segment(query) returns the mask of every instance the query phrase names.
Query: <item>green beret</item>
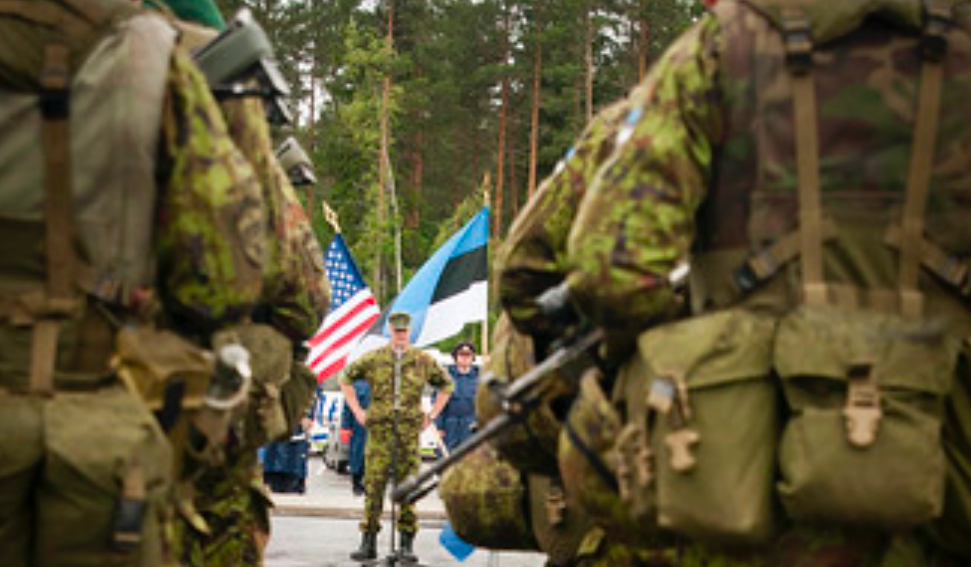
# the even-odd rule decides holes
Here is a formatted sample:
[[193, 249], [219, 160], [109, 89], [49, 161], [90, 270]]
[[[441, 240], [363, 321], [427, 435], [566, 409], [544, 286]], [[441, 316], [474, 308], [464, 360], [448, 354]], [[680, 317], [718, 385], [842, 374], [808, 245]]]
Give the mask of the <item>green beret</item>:
[[224, 30], [226, 26], [225, 22], [216, 5], [213, 0], [154, 0], [152, 1], [168, 7], [179, 19], [216, 29], [220, 31]]
[[394, 329], [409, 329], [411, 318], [407, 312], [399, 312], [401, 311], [390, 314], [389, 319], [390, 326]]

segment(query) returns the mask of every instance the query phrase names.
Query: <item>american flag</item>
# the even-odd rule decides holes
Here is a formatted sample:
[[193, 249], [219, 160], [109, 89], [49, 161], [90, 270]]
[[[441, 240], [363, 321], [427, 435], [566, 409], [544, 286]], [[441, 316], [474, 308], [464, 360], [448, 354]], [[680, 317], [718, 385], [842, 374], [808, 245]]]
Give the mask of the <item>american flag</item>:
[[337, 234], [329, 246], [325, 259], [326, 270], [331, 288], [332, 298], [328, 313], [316, 334], [306, 342], [310, 350], [306, 365], [317, 375], [318, 383], [326, 380], [342, 369], [347, 364], [347, 358], [360, 339], [381, 314], [370, 290], [365, 283], [341, 235]]

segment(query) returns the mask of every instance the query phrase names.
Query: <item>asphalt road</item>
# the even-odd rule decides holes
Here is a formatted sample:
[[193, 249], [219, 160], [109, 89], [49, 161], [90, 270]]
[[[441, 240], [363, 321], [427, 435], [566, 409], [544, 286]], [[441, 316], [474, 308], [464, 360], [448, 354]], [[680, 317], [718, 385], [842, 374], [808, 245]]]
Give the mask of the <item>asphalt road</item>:
[[[363, 507], [363, 498], [350, 495], [350, 479], [322, 466], [321, 460], [313, 456], [308, 467], [307, 495], [276, 495], [277, 510], [272, 519], [272, 532], [265, 558], [265, 567], [355, 567], [357, 563], [349, 559], [348, 554], [357, 548], [360, 542], [357, 520]], [[544, 556], [536, 553], [493, 552], [479, 548], [462, 562], [454, 558], [438, 541], [444, 521], [444, 508], [434, 492], [420, 503], [417, 508], [421, 527], [415, 543], [415, 552], [422, 565], [430, 567], [541, 567], [544, 563]], [[378, 541], [379, 559], [390, 554], [390, 522], [386, 519]], [[385, 504], [386, 513], [391, 506]]]

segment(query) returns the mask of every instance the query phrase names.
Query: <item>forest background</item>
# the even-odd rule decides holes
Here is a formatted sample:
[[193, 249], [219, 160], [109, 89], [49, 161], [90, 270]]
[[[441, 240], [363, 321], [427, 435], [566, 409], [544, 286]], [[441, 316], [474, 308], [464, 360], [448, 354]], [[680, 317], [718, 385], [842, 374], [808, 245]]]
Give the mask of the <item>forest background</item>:
[[[645, 75], [652, 62], [705, 9], [699, 0], [216, 0], [227, 16], [247, 6], [271, 37], [279, 63], [293, 90], [289, 103], [298, 120], [279, 136], [295, 135], [311, 155], [320, 183], [304, 196], [320, 241], [325, 247], [335, 232], [321, 213], [322, 200], [338, 213], [343, 234], [381, 306], [389, 303], [398, 290], [438, 246], [485, 204], [483, 193], [488, 191], [491, 216], [491, 250], [496, 250], [512, 219], [598, 109], [626, 95]], [[395, 227], [400, 227], [402, 274], [395, 273]]]

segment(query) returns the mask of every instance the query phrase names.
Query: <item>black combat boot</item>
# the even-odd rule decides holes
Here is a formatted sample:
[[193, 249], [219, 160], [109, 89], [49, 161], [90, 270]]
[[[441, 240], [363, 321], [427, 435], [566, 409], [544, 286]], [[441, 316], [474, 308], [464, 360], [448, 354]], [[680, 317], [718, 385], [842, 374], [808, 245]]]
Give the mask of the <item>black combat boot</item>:
[[400, 545], [399, 558], [406, 563], [418, 563], [418, 558], [413, 551], [413, 546], [415, 535], [414, 533], [410, 533], [400, 532]]
[[357, 561], [374, 560], [377, 556], [376, 547], [377, 532], [362, 532], [362, 540], [358, 550], [350, 554], [350, 559]]

